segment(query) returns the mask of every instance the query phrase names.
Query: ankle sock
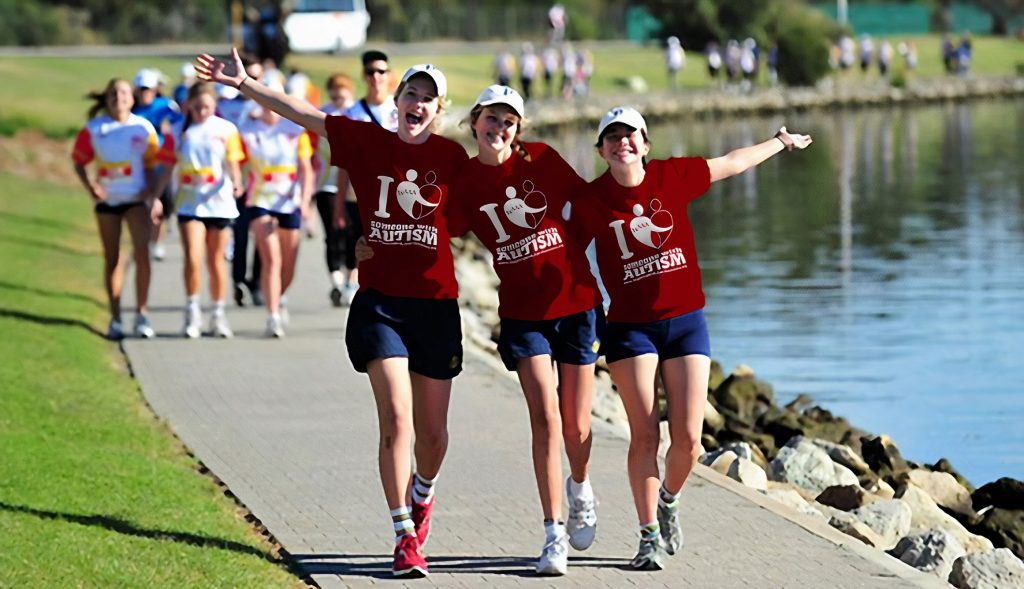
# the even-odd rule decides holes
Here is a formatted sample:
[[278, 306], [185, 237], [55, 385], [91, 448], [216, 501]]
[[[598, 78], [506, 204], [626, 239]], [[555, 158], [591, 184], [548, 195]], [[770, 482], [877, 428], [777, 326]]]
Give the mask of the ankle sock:
[[654, 522], [646, 524], [640, 524], [640, 535], [642, 540], [650, 540], [658, 538], [660, 534], [660, 528], [658, 522]]
[[403, 536], [407, 534], [415, 534], [415, 529], [414, 524], [411, 518], [411, 508], [408, 506], [403, 506], [390, 511], [392, 519], [396, 542]]
[[658, 500], [659, 504], [670, 509], [677, 508], [680, 493], [671, 494], [662, 483], [659, 492], [659, 498]]
[[414, 473], [412, 483], [412, 500], [418, 503], [427, 503], [432, 500], [434, 493], [434, 486], [436, 479], [426, 479], [422, 477], [417, 473]]

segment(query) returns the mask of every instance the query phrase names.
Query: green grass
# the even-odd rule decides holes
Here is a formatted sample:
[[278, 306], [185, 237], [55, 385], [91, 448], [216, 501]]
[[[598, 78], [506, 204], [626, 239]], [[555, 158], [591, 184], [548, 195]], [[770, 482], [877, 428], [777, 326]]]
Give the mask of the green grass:
[[[89, 90], [100, 90], [111, 77], [131, 78], [141, 66], [157, 67], [173, 78], [183, 61], [179, 59], [155, 58], [104, 59], [100, 58], [61, 59], [57, 58], [0, 58], [0, 104], [0, 135], [25, 126], [38, 128], [51, 135], [68, 136], [83, 124], [88, 104], [83, 97]], [[635, 74], [644, 77], [652, 91], [665, 91], [668, 86], [661, 48], [653, 47], [599, 46], [594, 47], [595, 74], [592, 84], [594, 93], [626, 93], [622, 81]], [[492, 54], [426, 54], [418, 56], [397, 56], [391, 65], [400, 72], [417, 61], [438, 64], [445, 72], [449, 82], [449, 97], [456, 106], [469, 106], [484, 86], [492, 82]], [[983, 75], [1010, 75], [1015, 73], [1017, 64], [1024, 63], [1024, 42], [1010, 38], [980, 37], [974, 38], [974, 60], [972, 72]], [[291, 56], [289, 64], [303, 68], [317, 84], [322, 84], [328, 74], [338, 72], [347, 73], [358, 81], [361, 68], [357, 56], [299, 55]], [[936, 35], [903, 38], [916, 43], [919, 59], [918, 77], [944, 76], [938, 50], [940, 38]], [[687, 66], [680, 76], [683, 88], [706, 88], [709, 84], [703, 55], [688, 51]], [[863, 76], [858, 72], [846, 72], [845, 77], [858, 79]], [[877, 72], [873, 69], [867, 78], [877, 78]]]
[[0, 283], [0, 413], [0, 587], [296, 587], [300, 582], [269, 554], [269, 548], [236, 513], [236, 506], [207, 478], [198, 473], [196, 464], [143, 403], [136, 382], [129, 378], [117, 346], [99, 337], [107, 319], [101, 284], [99, 247], [88, 199], [77, 190], [0, 173], [0, 256], [5, 262]]

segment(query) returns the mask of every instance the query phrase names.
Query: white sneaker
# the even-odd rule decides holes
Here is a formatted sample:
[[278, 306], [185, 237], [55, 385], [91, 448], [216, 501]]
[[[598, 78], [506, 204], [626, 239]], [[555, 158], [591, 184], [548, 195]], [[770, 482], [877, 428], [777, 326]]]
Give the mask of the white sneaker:
[[156, 334], [147, 317], [141, 314], [137, 314], [135, 317], [133, 330], [135, 337], [147, 339], [154, 338]]
[[191, 339], [199, 338], [201, 335], [201, 329], [200, 325], [201, 321], [201, 314], [198, 308], [186, 308], [185, 315], [185, 324], [183, 330], [184, 337]]
[[566, 521], [566, 528], [569, 538], [569, 544], [576, 550], [587, 550], [592, 544], [596, 535], [597, 519], [595, 507], [596, 501], [588, 479], [582, 488], [579, 494], [573, 494], [572, 490], [573, 486], [571, 476], [566, 479], [566, 495], [569, 507], [569, 514]]
[[290, 321], [290, 315], [284, 301], [281, 301], [279, 308], [279, 313], [281, 326], [284, 327], [288, 326]]
[[151, 242], [150, 247], [150, 252], [151, 258], [158, 261], [162, 261], [165, 257], [166, 251], [165, 247], [162, 242]]
[[267, 324], [265, 332], [265, 336], [269, 338], [283, 338], [285, 335], [280, 318], [281, 317], [273, 316], [268, 317]]
[[119, 320], [111, 319], [108, 325], [108, 329], [106, 333], [107, 339], [114, 341], [121, 340], [124, 336], [122, 324]]
[[565, 575], [567, 571], [568, 547], [569, 537], [566, 533], [561, 533], [555, 537], [547, 540], [543, 548], [536, 567], [536, 571], [539, 575], [552, 576], [558, 576]]
[[211, 336], [219, 338], [233, 338], [233, 332], [230, 327], [225, 314], [211, 316], [210, 327]]
[[341, 306], [350, 306], [359, 288], [359, 284], [349, 283], [343, 286], [341, 297]]

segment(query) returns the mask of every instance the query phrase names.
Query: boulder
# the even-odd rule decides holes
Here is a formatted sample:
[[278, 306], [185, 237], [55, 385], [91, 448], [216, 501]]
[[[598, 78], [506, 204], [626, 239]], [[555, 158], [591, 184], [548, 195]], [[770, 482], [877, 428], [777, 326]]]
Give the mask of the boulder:
[[927, 493], [939, 506], [962, 515], [968, 518], [976, 518], [977, 515], [972, 506], [970, 493], [956, 481], [953, 475], [943, 472], [935, 472], [923, 469], [915, 469], [908, 472], [901, 480], [909, 482]]
[[758, 447], [742, 441], [728, 442], [722, 445], [723, 448], [734, 452], [738, 456], [752, 461], [759, 466], [766, 469], [768, 462], [764, 455]]
[[859, 436], [868, 434], [851, 426], [845, 418], [836, 416], [829, 411], [818, 406], [804, 410], [801, 416], [801, 423], [804, 431], [804, 435], [810, 438], [823, 439], [834, 442], [845, 444], [859, 452]]
[[975, 489], [966, 478], [961, 475], [952, 465], [949, 460], [945, 458], [942, 458], [932, 465], [926, 465], [926, 467], [935, 472], [944, 472], [953, 475], [960, 485], [973, 494]]
[[756, 425], [766, 434], [771, 435], [777, 446], [783, 446], [794, 437], [803, 435], [804, 431], [799, 416], [794, 412], [781, 409], [775, 407], [771, 407], [759, 417]]
[[1024, 509], [1012, 510], [995, 507], [986, 511], [980, 525], [973, 528], [974, 531], [991, 540], [995, 546], [1008, 548], [1018, 557], [1024, 560]]
[[1006, 476], [995, 481], [982, 486], [973, 493], [972, 498], [974, 507], [978, 510], [991, 506], [1007, 509], [1024, 509], [1024, 482]]
[[784, 448], [780, 449], [774, 460], [769, 463], [768, 476], [770, 480], [793, 483], [817, 495], [832, 485], [858, 485], [857, 477], [847, 468], [832, 461], [826, 452], [803, 438], [799, 437], [790, 441]]
[[888, 541], [875, 532], [872, 528], [863, 522], [852, 518], [845, 518], [833, 516], [829, 521], [830, 525], [842, 532], [863, 542], [868, 545], [876, 548], [885, 549], [888, 543]]
[[802, 393], [784, 406], [785, 409], [791, 411], [798, 412], [812, 405], [813, 399], [807, 394]]
[[704, 417], [704, 433], [714, 434], [725, 428], [726, 424], [725, 419], [711, 403], [706, 400], [705, 402]]
[[951, 516], [940, 509], [936, 503], [922, 490], [911, 484], [906, 484], [897, 491], [896, 497], [910, 507], [912, 514], [912, 524], [914, 528], [927, 529], [942, 529], [955, 537], [968, 553], [978, 552], [992, 549], [992, 543], [986, 538], [971, 533], [959, 522]]
[[767, 490], [767, 477], [764, 470], [752, 461], [743, 457], [738, 457], [730, 466], [726, 474], [731, 478], [751, 488], [762, 491]]
[[865, 462], [863, 458], [846, 445], [819, 439], [812, 439], [811, 442], [815, 445], [825, 450], [833, 461], [846, 467], [859, 477], [871, 472], [869, 465]]
[[720, 474], [727, 475], [732, 464], [739, 458], [731, 451], [722, 451], [708, 466]]
[[[819, 518], [825, 517], [821, 511], [814, 507], [804, 499], [800, 493], [792, 488], [786, 488], [775, 486], [771, 486], [762, 492], [768, 497], [791, 508], [800, 513], [813, 516]], [[778, 485], [776, 482], [771, 485]]]
[[774, 406], [774, 395], [770, 385], [756, 379], [752, 370], [745, 366], [741, 365], [716, 388], [713, 394], [717, 406], [734, 412], [744, 421], [748, 423], [754, 423], [758, 416], [768, 408]]
[[701, 444], [706, 452], [710, 452], [719, 449], [719, 444], [718, 440], [714, 437], [706, 433], [701, 435]]
[[895, 547], [899, 540], [911, 530], [912, 515], [911, 510], [904, 502], [897, 500], [882, 500], [856, 509], [849, 512], [852, 517], [868, 526], [871, 530], [881, 538], [881, 544], [873, 544], [885, 550]]
[[889, 436], [881, 435], [871, 439], [861, 438], [861, 452], [866, 462], [873, 471], [884, 477], [892, 477], [908, 472], [910, 468]]
[[820, 494], [816, 497], [815, 501], [844, 511], [851, 511], [867, 504], [879, 501], [881, 499], [868, 493], [858, 485], [835, 485], [827, 488]]
[[889, 553], [903, 562], [922, 571], [929, 573], [943, 580], [948, 579], [955, 561], [966, 553], [961, 544], [950, 534], [940, 529], [933, 529], [905, 536], [897, 544]]
[[708, 390], [709, 394], [718, 388], [725, 379], [725, 374], [719, 361], [712, 360], [710, 369]]
[[1024, 589], [1024, 564], [1007, 549], [999, 548], [965, 555], [955, 561], [948, 582], [959, 589]]

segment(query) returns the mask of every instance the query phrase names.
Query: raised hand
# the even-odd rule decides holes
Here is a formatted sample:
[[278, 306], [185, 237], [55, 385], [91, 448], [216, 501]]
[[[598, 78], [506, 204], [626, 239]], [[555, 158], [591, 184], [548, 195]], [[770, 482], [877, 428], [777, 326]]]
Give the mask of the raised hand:
[[775, 136], [777, 138], [784, 144], [787, 150], [791, 151], [794, 149], [804, 149], [812, 143], [812, 139], [810, 135], [795, 134], [788, 131], [784, 125]]
[[205, 53], [198, 56], [195, 61], [195, 65], [197, 76], [200, 80], [216, 82], [238, 88], [247, 77], [245, 70], [237, 50], [232, 47], [231, 57], [223, 61]]

